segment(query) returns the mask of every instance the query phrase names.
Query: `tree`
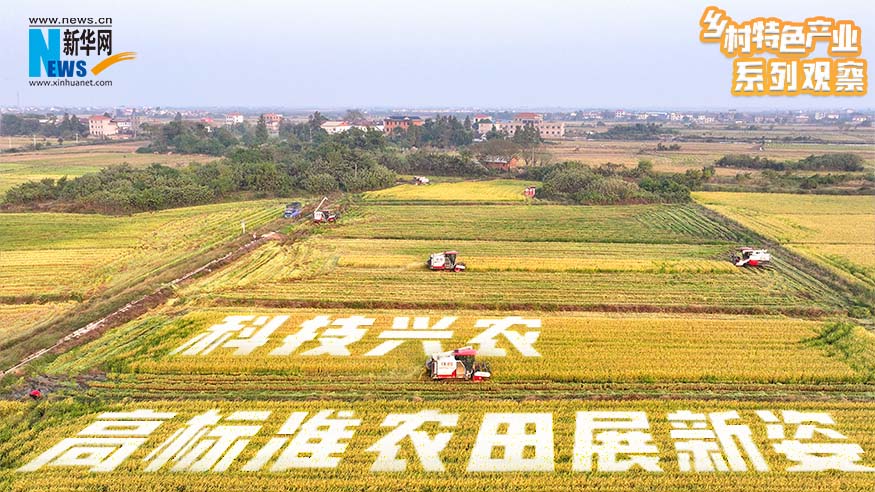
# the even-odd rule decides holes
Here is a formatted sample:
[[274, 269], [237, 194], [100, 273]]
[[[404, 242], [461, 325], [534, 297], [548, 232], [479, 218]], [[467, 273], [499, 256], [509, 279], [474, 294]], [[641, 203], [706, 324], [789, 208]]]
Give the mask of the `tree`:
[[345, 114], [344, 120], [353, 124], [359, 124], [363, 123], [367, 121], [367, 117], [361, 110], [357, 109], [348, 109]]
[[526, 149], [527, 163], [528, 166], [536, 166], [539, 160], [543, 163], [546, 159], [540, 159], [536, 152], [542, 141], [540, 135], [539, 130], [531, 124], [527, 124], [517, 129], [513, 136], [512, 140]]
[[470, 146], [471, 151], [475, 154], [480, 161], [490, 157], [498, 157], [508, 161], [513, 157], [521, 153], [522, 147], [518, 144], [512, 141], [504, 139], [492, 139], [484, 142], [476, 143]]
[[261, 114], [256, 125], [254, 138], [253, 143], [254, 145], [258, 145], [266, 143], [269, 135], [264, 114]]

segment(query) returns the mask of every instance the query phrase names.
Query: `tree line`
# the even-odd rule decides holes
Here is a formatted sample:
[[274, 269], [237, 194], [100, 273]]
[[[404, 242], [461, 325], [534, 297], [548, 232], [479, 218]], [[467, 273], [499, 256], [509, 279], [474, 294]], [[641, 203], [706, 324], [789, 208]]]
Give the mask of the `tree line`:
[[732, 168], [783, 171], [803, 170], [812, 171], [836, 171], [855, 172], [864, 170], [864, 160], [860, 155], [846, 152], [817, 155], [813, 154], [796, 161], [779, 161], [765, 157], [742, 154], [733, 154], [724, 156], [715, 162], [716, 167]]

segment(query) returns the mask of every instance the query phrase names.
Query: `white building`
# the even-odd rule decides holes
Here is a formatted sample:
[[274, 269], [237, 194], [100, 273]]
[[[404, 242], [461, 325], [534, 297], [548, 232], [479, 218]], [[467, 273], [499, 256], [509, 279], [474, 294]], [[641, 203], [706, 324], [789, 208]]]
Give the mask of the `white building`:
[[225, 117], [225, 125], [229, 125], [234, 126], [232, 125], [240, 124], [244, 122], [244, 116], [240, 113], [228, 113]]
[[354, 128], [367, 132], [369, 129], [382, 132], [384, 128], [382, 124], [355, 124], [345, 121], [325, 121], [320, 127], [329, 134], [333, 134], [342, 133]]
[[116, 135], [119, 129], [117, 123], [112, 118], [101, 115], [95, 115], [88, 118], [89, 129], [89, 133], [91, 136], [102, 137], [106, 137]]

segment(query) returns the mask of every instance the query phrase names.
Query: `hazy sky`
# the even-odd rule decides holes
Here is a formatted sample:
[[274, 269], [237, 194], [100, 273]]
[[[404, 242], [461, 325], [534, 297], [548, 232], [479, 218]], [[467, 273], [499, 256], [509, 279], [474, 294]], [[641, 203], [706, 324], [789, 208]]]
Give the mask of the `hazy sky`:
[[[399, 107], [446, 107], [715, 108], [760, 108], [875, 107], [875, 96], [816, 98], [812, 96], [740, 98], [730, 96], [731, 60], [721, 55], [717, 45], [700, 43], [698, 21], [706, 5], [717, 5], [738, 21], [764, 15], [799, 21], [815, 16], [853, 19], [863, 30], [863, 57], [875, 62], [875, 9], [870, 1], [721, 1], [441, 0], [262, 0], [34, 1], [6, 0], [0, 15], [0, 67], [0, 105], [15, 105], [17, 92], [23, 105], [277, 106], [294, 108]], [[113, 51], [136, 51], [139, 58], [110, 67], [102, 76], [114, 80], [114, 88], [29, 88], [27, 82], [27, 25], [31, 16], [78, 16], [113, 17]]]

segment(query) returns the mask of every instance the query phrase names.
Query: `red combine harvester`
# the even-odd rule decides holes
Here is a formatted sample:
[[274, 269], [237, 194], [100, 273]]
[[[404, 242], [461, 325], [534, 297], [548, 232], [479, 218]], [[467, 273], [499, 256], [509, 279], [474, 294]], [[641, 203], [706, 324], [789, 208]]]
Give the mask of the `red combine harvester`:
[[468, 380], [478, 382], [491, 378], [491, 373], [487, 363], [475, 362], [476, 350], [469, 346], [467, 346], [452, 351], [432, 354], [426, 361], [425, 366], [430, 377], [434, 380]]
[[466, 264], [457, 261], [458, 252], [454, 251], [444, 251], [446, 252], [432, 253], [426, 263], [430, 270], [435, 270], [461, 272], [466, 269]]
[[323, 223], [333, 223], [337, 221], [340, 217], [339, 213], [328, 210], [318, 210], [314, 212], [314, 223], [320, 224]]
[[326, 209], [321, 209], [322, 205], [328, 200], [328, 197], [324, 197], [320, 202], [315, 208], [313, 216], [314, 223], [318, 224], [329, 223], [333, 223], [340, 219], [340, 213]]
[[732, 257], [732, 260], [735, 265], [739, 267], [752, 266], [768, 266], [771, 260], [771, 257], [767, 249], [756, 249], [748, 247], [743, 247], [738, 249]]

